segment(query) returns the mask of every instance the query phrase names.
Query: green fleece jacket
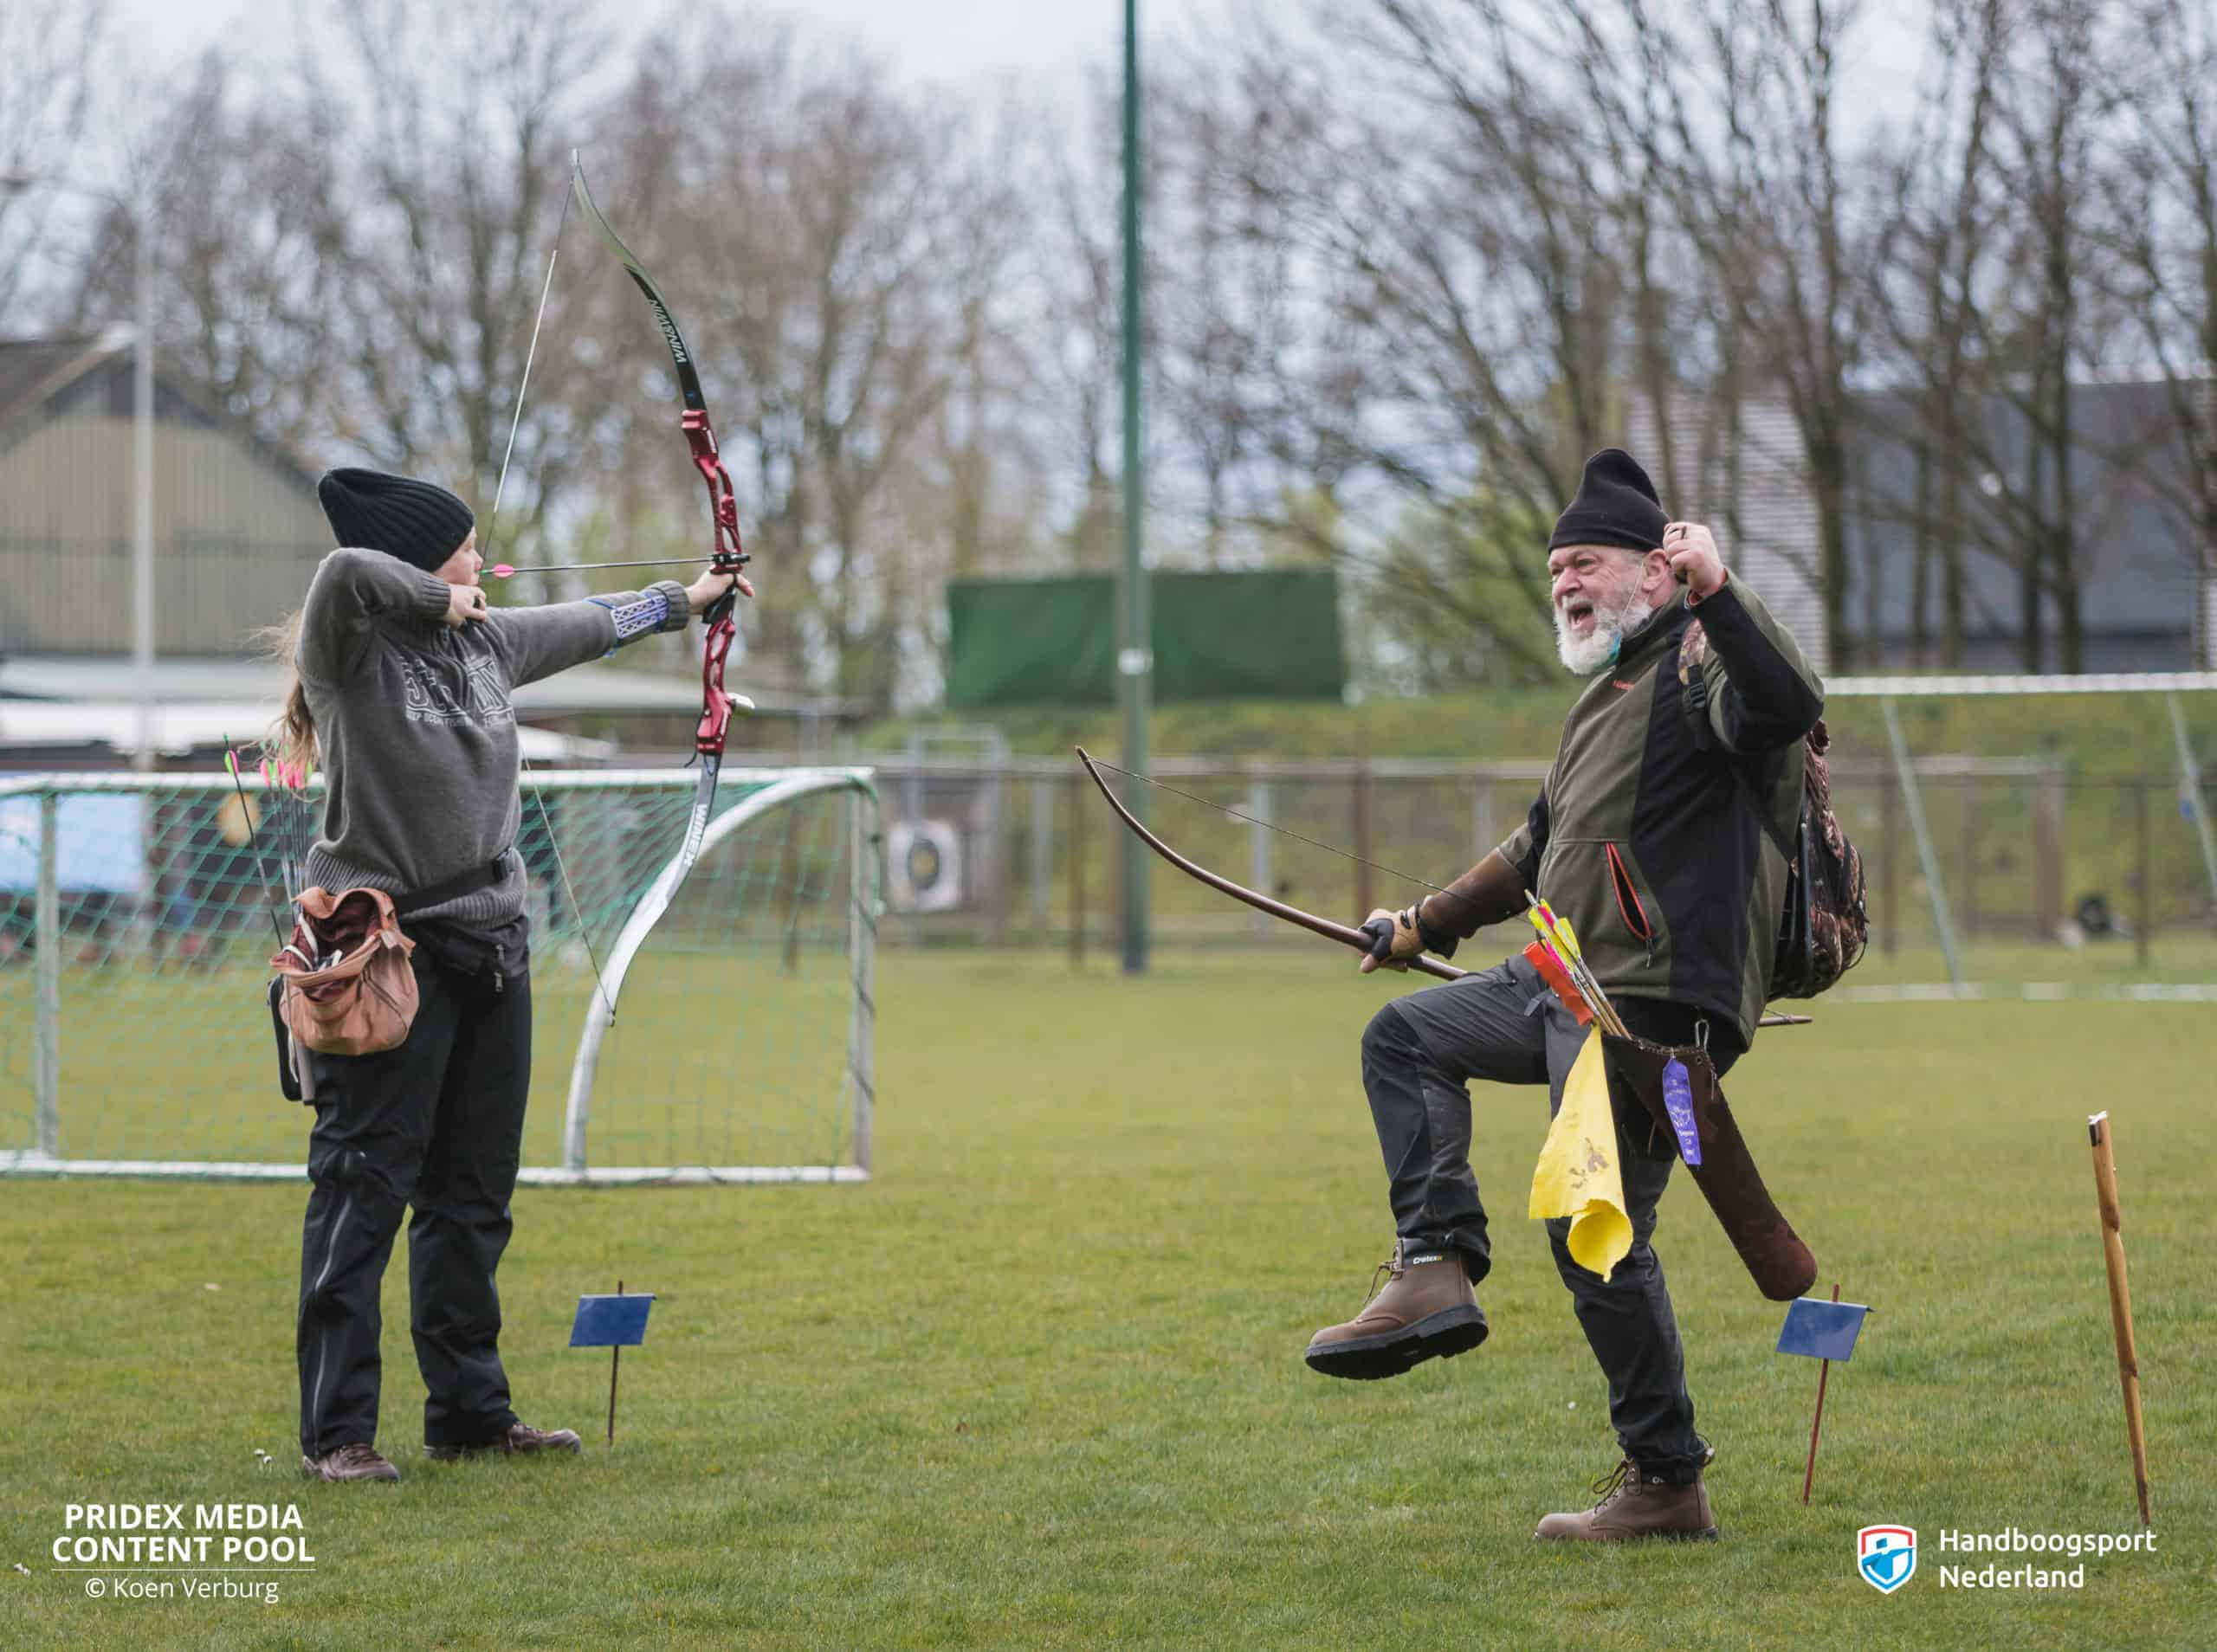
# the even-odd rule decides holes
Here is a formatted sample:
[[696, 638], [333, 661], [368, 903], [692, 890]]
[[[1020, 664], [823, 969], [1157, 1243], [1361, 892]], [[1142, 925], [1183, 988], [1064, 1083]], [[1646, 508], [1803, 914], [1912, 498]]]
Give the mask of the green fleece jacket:
[[[1529, 887], [1572, 924], [1598, 982], [1611, 997], [1673, 1000], [1729, 1019], [1749, 1044], [1768, 992], [1787, 867], [1773, 836], [1792, 841], [1801, 801], [1807, 735], [1823, 712], [1823, 686], [1790, 635], [1738, 577], [1692, 606], [1682, 591], [1625, 646], [1616, 664], [1593, 679], [1567, 715], [1555, 760], [1527, 820], [1499, 849]], [[1680, 642], [1696, 617], [1709, 640], [1701, 669], [1707, 704], [1697, 716], [1677, 672]]]

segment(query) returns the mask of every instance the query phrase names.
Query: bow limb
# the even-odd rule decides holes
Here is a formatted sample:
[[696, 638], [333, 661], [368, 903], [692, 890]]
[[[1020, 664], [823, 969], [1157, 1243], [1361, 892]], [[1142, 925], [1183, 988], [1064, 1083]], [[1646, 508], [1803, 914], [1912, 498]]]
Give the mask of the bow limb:
[[736, 496], [723, 463], [693, 357], [660, 290], [594, 202], [586, 182], [580, 155], [572, 151], [572, 194], [582, 212], [649, 303], [671, 355], [683, 404], [680, 426], [708, 494], [713, 529], [712, 571], [734, 576], [734, 584], [707, 610], [702, 668], [703, 711], [696, 732], [695, 752], [703, 761], [703, 791], [696, 810], [696, 826], [703, 825], [713, 798], [716, 763], [721, 756], [735, 700], [724, 688], [726, 658], [737, 633], [734, 616], [742, 569], [748, 560], [738, 527]]
[[748, 560], [739, 533], [735, 496], [718, 446], [692, 355], [661, 293], [636, 256], [616, 233], [591, 196], [579, 155], [572, 152], [572, 192], [580, 210], [651, 307], [672, 358], [683, 406], [681, 423], [694, 462], [708, 491], [713, 529], [712, 570], [734, 576], [734, 584], [708, 609], [701, 668], [703, 709], [696, 732], [695, 754], [702, 760], [701, 784], [686, 841], [689, 850], [696, 843], [713, 804], [715, 778], [735, 700], [724, 688], [726, 659], [736, 633], [734, 616], [740, 571]]
[[[1126, 807], [1108, 784], [1095, 762], [1082, 746], [1076, 748], [1077, 756], [1106, 800], [1128, 829], [1163, 859], [1202, 883], [1252, 907], [1366, 953], [1370, 952], [1372, 942], [1360, 930], [1318, 916], [1240, 885], [1203, 867], [1179, 853], [1157, 836]], [[1447, 982], [1460, 978], [1467, 972], [1428, 956], [1420, 956], [1409, 961], [1408, 968]]]
[[[1096, 763], [1083, 747], [1076, 747], [1076, 754], [1099, 791], [1124, 823], [1160, 856], [1199, 881], [1255, 908], [1367, 953], [1372, 943], [1361, 931], [1318, 916], [1250, 889], [1198, 864], [1171, 848], [1134, 816], [1109, 787]], [[1446, 982], [1461, 978], [1468, 972], [1425, 954], [1408, 961], [1407, 968]], [[1758, 1020], [1759, 1028], [1810, 1024], [1810, 1016], [1769, 1012]]]

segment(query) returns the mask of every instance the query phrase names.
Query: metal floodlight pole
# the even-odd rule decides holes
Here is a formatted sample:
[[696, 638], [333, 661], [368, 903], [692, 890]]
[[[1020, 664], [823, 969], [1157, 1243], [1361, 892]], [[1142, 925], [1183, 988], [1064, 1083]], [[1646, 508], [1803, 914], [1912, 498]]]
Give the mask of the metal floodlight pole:
[[[1137, 0], [1126, 0], [1124, 46], [1122, 255], [1122, 450], [1123, 555], [1121, 586], [1118, 677], [1122, 715], [1121, 766], [1129, 772], [1147, 773], [1152, 666], [1147, 578], [1144, 560], [1144, 497], [1141, 434], [1141, 188]], [[1122, 846], [1122, 969], [1127, 975], [1144, 973], [1147, 966], [1150, 866], [1147, 847], [1135, 836], [1128, 836]], [[1132, 800], [1144, 819], [1145, 798]]]
[[133, 689], [138, 726], [134, 766], [143, 771], [155, 767], [153, 723], [154, 698], [153, 401], [152, 352], [153, 348], [152, 213], [142, 195], [131, 203], [136, 238], [136, 339], [134, 356], [134, 444], [133, 621]]

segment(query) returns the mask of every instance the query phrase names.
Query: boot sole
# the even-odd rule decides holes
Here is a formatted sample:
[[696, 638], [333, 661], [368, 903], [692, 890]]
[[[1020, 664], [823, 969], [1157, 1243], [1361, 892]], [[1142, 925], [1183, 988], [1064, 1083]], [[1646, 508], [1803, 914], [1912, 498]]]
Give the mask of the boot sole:
[[1352, 1380], [1378, 1380], [1398, 1376], [1430, 1358], [1452, 1357], [1480, 1346], [1490, 1333], [1483, 1312], [1473, 1304], [1443, 1309], [1396, 1333], [1352, 1339], [1325, 1345], [1312, 1344], [1303, 1355], [1307, 1365], [1320, 1374]]
[[400, 1478], [397, 1469], [388, 1474], [373, 1473], [337, 1475], [327, 1475], [313, 1466], [313, 1462], [304, 1459], [300, 1468], [300, 1477], [305, 1481], [337, 1484], [365, 1481], [396, 1483]]
[[1573, 1533], [1549, 1534], [1535, 1532], [1535, 1541], [1561, 1543], [1617, 1544], [1657, 1541], [1687, 1542], [1718, 1541], [1721, 1536], [1720, 1527], [1713, 1526], [1703, 1530], [1660, 1530], [1599, 1538], [1582, 1537]]

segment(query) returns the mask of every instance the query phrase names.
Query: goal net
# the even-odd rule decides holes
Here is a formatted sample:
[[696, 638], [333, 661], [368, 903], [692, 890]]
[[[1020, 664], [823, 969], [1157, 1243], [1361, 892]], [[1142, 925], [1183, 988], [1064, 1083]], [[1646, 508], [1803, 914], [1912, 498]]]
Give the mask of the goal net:
[[1844, 828], [1863, 849], [1873, 921], [1871, 960], [1840, 988], [1846, 997], [2097, 997], [2217, 1003], [2217, 793], [2200, 755], [2217, 743], [2217, 673], [2091, 675], [1839, 677], [1826, 680], [1826, 718], [1833, 736], [1834, 803]]
[[[880, 863], [877, 801], [869, 769], [724, 770], [699, 861], [657, 921], [637, 921], [648, 891], [672, 875], [698, 782], [691, 770], [533, 773], [517, 844], [530, 884], [534, 1045], [522, 1179], [540, 1183], [864, 1180], [870, 1164], [873, 974]], [[74, 773], [0, 778], [0, 1172], [301, 1178], [310, 1112], [281, 1098], [266, 990], [286, 887], [321, 816], [321, 780], [301, 794], [249, 777]]]

